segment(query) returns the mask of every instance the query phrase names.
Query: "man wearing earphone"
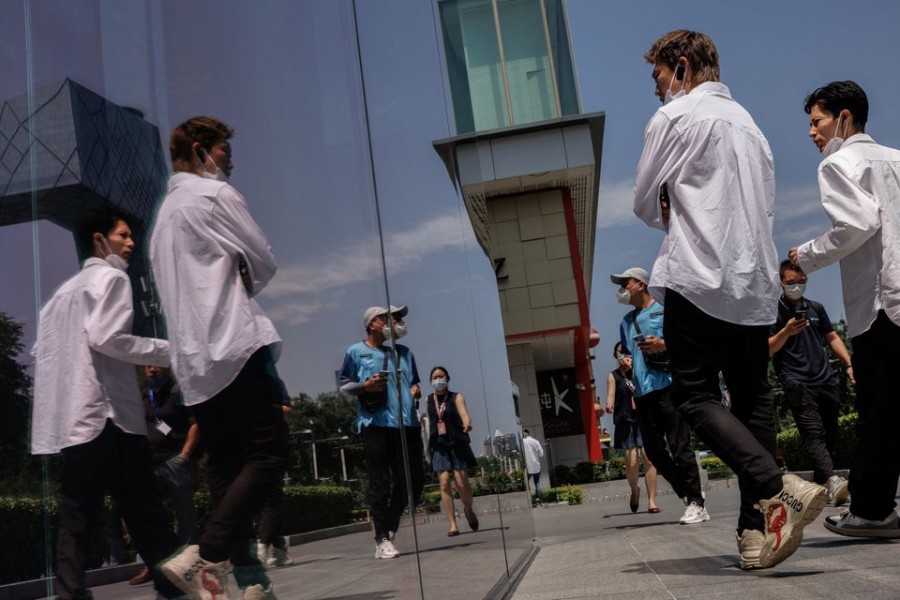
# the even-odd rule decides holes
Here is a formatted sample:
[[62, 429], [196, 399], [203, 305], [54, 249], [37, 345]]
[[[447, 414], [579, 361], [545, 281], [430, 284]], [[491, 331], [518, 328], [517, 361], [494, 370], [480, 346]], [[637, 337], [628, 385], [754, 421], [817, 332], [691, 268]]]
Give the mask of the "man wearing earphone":
[[[733, 99], [727, 87], [719, 82], [719, 58], [714, 42], [704, 33], [680, 30], [661, 36], [643, 57], [651, 65], [656, 95], [663, 103], [645, 127], [645, 144], [636, 175], [634, 213], [647, 224], [666, 233], [650, 278], [649, 292], [665, 306], [664, 333], [673, 377], [672, 401], [704, 443], [738, 475], [741, 491], [741, 509], [736, 533], [742, 569], [773, 567], [791, 555], [800, 545], [803, 527], [816, 518], [827, 500], [825, 488], [782, 473], [774, 460], [776, 436], [774, 402], [767, 380], [769, 327], [777, 318], [773, 299], [778, 297], [777, 255], [772, 236], [774, 208], [774, 165], [769, 145], [747, 111]], [[731, 394], [731, 410], [722, 407], [718, 376], [721, 370]]]
[[275, 275], [277, 265], [267, 238], [251, 215], [246, 200], [228, 181], [232, 168], [230, 139], [235, 130], [215, 118], [198, 116], [179, 124], [169, 137], [173, 173], [151, 236], [150, 258], [169, 335], [173, 372], [181, 388], [184, 404], [193, 409], [207, 455], [206, 474], [212, 498], [212, 511], [196, 545], [190, 545], [160, 568], [182, 590], [202, 600], [226, 597], [226, 571], [231, 567], [245, 598], [275, 598], [271, 584], [254, 551], [251, 555], [252, 520], [280, 483], [288, 450], [288, 435], [281, 405], [287, 393], [275, 367], [283, 343], [274, 326], [254, 298]]

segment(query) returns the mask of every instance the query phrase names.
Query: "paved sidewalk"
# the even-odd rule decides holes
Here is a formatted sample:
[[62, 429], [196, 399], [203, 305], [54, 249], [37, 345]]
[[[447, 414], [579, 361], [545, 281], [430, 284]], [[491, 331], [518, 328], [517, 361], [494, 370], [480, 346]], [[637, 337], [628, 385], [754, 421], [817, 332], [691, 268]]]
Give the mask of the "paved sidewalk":
[[608, 599], [613, 600], [699, 599], [709, 600], [732, 599], [772, 600], [833, 599], [897, 600], [900, 596], [900, 541], [864, 540], [837, 536], [821, 526], [823, 517], [838, 510], [827, 506], [821, 518], [805, 529], [804, 544], [790, 559], [771, 569], [747, 572], [738, 569], [735, 533], [739, 501], [737, 487], [708, 491], [707, 505], [712, 521], [693, 525], [678, 525], [683, 507], [673, 495], [660, 497], [661, 514], [651, 515], [645, 512], [646, 504], [642, 502], [642, 511], [632, 515], [626, 501], [540, 510], [534, 519], [541, 549], [513, 595], [514, 600]]
[[[611, 600], [704, 599], [801, 600], [805, 599], [874, 600], [900, 599], [900, 541], [873, 541], [839, 537], [825, 530], [820, 520], [807, 528], [804, 544], [793, 557], [773, 569], [745, 572], [738, 569], [734, 534], [739, 498], [737, 488], [727, 488], [724, 482], [714, 482], [706, 503], [713, 520], [702, 524], [682, 526], [677, 523], [684, 507], [672, 494], [659, 496], [660, 513], [630, 512], [626, 495], [617, 487], [588, 486], [588, 495], [595, 500], [581, 506], [550, 506], [533, 512], [540, 549], [511, 598], [517, 600], [607, 599]], [[411, 551], [414, 546], [412, 528], [401, 528], [396, 545], [405, 553], [395, 560], [376, 560], [370, 532], [357, 533], [291, 547], [294, 564], [270, 572], [280, 600], [382, 600], [422, 598], [441, 600], [482, 598], [531, 544], [531, 525], [526, 511], [512, 511], [501, 523], [497, 514], [482, 516], [480, 532], [469, 532], [461, 520], [462, 535], [448, 539], [443, 518], [418, 527], [419, 562]], [[156, 597], [149, 585], [135, 587], [122, 583], [92, 588], [96, 600], [152, 600]], [[503, 556], [503, 537], [509, 549], [509, 566]], [[829, 506], [823, 514], [837, 512]]]

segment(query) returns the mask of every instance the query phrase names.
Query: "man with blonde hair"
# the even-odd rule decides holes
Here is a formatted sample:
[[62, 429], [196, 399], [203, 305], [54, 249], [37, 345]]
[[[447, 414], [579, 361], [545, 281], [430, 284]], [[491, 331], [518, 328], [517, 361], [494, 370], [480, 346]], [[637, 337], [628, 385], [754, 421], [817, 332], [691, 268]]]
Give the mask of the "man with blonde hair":
[[[826, 489], [791, 475], [783, 475], [775, 462], [775, 404], [767, 382], [769, 327], [777, 315], [772, 299], [778, 297], [777, 256], [772, 237], [774, 206], [774, 166], [768, 143], [746, 110], [732, 98], [727, 87], [719, 82], [719, 57], [714, 43], [707, 34], [680, 29], [661, 36], [643, 57], [651, 64], [656, 95], [663, 102], [645, 129], [645, 145], [636, 176], [634, 211], [645, 223], [666, 233], [649, 282], [650, 293], [665, 306], [664, 333], [673, 377], [672, 402], [707, 446], [739, 476], [741, 505], [737, 534], [741, 568], [767, 568], [782, 562], [800, 546], [803, 528], [817, 517], [826, 501]], [[731, 412], [722, 406], [718, 376], [721, 370], [731, 394]]]

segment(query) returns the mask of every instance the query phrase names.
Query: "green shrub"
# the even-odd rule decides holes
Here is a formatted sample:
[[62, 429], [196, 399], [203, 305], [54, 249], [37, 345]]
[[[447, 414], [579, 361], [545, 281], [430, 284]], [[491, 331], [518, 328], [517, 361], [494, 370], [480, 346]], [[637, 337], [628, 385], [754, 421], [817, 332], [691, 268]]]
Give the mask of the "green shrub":
[[701, 467], [707, 471], [708, 477], [711, 480], [731, 478], [734, 475], [730, 468], [720, 459], [717, 457], [711, 456], [700, 459]]
[[594, 464], [594, 481], [604, 482], [625, 479], [626, 475], [626, 463], [624, 457], [617, 457], [604, 461], [599, 461]]
[[571, 486], [565, 486], [556, 490], [558, 502], [566, 501], [571, 505], [583, 505], [586, 494], [582, 488]]
[[501, 471], [486, 471], [483, 476], [476, 480], [472, 480], [472, 490], [474, 496], [479, 496], [505, 493], [521, 491], [525, 491], [525, 484], [524, 477], [521, 471], [515, 471], [511, 475]]
[[[798, 430], [794, 427], [780, 432], [777, 437], [777, 444], [786, 467], [794, 471], [812, 469], [812, 464], [803, 446]], [[838, 437], [833, 458], [835, 468], [849, 468], [851, 463], [856, 444], [856, 432], [857, 414], [853, 413], [839, 417], [838, 422]]]

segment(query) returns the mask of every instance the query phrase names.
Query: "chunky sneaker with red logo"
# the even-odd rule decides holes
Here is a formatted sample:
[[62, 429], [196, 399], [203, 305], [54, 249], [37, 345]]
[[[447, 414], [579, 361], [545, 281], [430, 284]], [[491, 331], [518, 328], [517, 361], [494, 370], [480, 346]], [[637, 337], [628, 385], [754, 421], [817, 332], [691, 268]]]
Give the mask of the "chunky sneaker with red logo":
[[227, 589], [227, 571], [229, 567], [228, 561], [213, 563], [200, 557], [198, 544], [185, 547], [180, 553], [166, 560], [160, 566], [160, 570], [172, 584], [195, 599], [200, 600], [230, 600]]
[[764, 539], [759, 558], [759, 568], [767, 568], [779, 564], [795, 552], [802, 542], [803, 528], [817, 518], [827, 502], [827, 490], [822, 486], [802, 479], [794, 475], [787, 474], [782, 477], [783, 489], [773, 497], [759, 502], [759, 506], [764, 515], [765, 525]]

